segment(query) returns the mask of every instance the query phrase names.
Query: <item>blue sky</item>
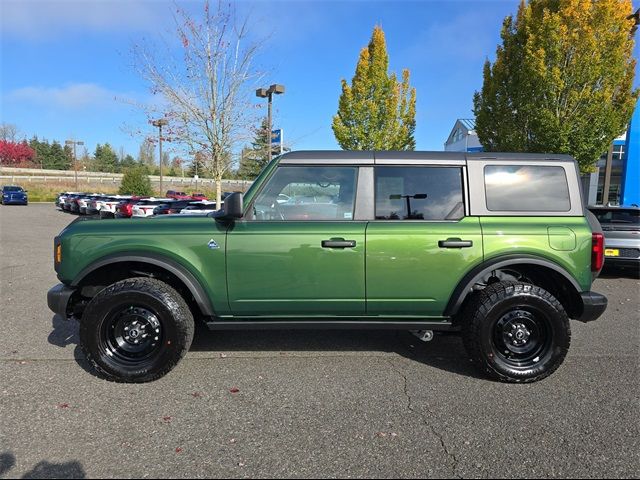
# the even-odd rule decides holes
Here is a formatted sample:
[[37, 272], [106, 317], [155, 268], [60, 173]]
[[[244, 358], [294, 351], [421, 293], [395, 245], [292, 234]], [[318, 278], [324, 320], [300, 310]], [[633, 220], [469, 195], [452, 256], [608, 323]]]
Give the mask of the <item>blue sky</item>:
[[[271, 1], [237, 1], [239, 11], [250, 13], [256, 37], [268, 36], [258, 61], [267, 72], [262, 84], [281, 83], [287, 87], [286, 94], [275, 98], [274, 126], [284, 128], [286, 142], [294, 149], [338, 149], [331, 128], [331, 120], [337, 109], [341, 78], [351, 79], [360, 49], [368, 43], [374, 25], [381, 24], [386, 35], [391, 71], [411, 70], [411, 84], [417, 88], [416, 144], [418, 150], [440, 150], [456, 119], [472, 117], [472, 94], [481, 86], [483, 61], [494, 58], [503, 17], [516, 11], [519, 0], [477, 1]], [[91, 153], [97, 143], [109, 142], [117, 149], [136, 156], [142, 137], [130, 133], [135, 129], [151, 132], [142, 113], [131, 106], [129, 100], [143, 102], [151, 100], [150, 90], [131, 68], [131, 45], [144, 39], [155, 43], [161, 35], [172, 38], [174, 3], [169, 1], [79, 0], [2, 0], [0, 7], [1, 46], [0, 121], [15, 124], [24, 135], [63, 141], [68, 138], [84, 140]], [[201, 7], [201, 2], [179, 2], [185, 9], [196, 11]]]

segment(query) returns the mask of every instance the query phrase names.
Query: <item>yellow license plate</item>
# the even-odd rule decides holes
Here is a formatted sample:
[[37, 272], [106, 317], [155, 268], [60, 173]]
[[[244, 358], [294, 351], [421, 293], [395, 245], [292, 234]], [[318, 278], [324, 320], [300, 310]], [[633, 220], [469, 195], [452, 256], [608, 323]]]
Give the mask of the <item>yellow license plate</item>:
[[605, 256], [618, 257], [619, 255], [619, 249], [605, 249]]

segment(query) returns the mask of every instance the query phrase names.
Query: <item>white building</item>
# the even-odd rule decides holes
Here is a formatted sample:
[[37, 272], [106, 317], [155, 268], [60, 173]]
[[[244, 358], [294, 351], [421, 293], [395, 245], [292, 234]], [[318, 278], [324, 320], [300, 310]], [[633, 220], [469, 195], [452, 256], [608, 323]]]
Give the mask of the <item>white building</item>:
[[444, 146], [445, 151], [468, 152], [476, 152], [483, 151], [483, 148], [478, 139], [478, 137], [475, 131], [475, 119], [457, 119], [457, 120]]

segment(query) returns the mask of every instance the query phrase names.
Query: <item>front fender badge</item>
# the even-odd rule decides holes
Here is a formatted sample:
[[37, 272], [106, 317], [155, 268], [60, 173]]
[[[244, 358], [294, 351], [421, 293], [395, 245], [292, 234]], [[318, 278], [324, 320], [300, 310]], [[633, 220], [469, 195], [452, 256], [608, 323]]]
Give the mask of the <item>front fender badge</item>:
[[211, 239], [208, 243], [208, 248], [211, 249], [218, 249], [220, 248], [218, 244], [216, 243], [214, 239]]

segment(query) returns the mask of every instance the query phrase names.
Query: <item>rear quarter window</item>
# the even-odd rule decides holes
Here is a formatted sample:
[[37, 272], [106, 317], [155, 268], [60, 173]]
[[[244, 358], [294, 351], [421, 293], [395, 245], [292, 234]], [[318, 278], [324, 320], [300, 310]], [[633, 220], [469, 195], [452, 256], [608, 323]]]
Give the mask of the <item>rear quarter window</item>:
[[494, 165], [487, 165], [484, 169], [484, 175], [487, 209], [491, 211], [518, 212], [567, 212], [571, 210], [571, 203], [566, 173], [563, 167], [557, 166]]

